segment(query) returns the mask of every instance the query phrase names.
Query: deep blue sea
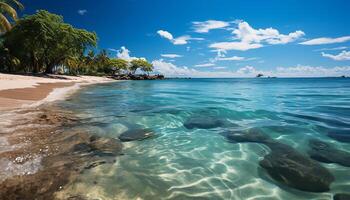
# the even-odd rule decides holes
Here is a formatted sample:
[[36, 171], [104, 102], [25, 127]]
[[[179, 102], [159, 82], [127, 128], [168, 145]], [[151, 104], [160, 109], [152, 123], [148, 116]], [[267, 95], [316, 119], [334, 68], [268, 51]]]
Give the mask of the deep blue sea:
[[[85, 87], [67, 101], [59, 102], [61, 106], [74, 112], [88, 123], [81, 125], [90, 133], [105, 137], [118, 138], [120, 134], [128, 130], [148, 129], [153, 131], [154, 137], [139, 141], [124, 142], [123, 155], [117, 157], [116, 163], [101, 165], [85, 171], [75, 183], [66, 188], [64, 192], [80, 194], [92, 199], [214, 199], [332, 199], [336, 193], [350, 192], [350, 166], [346, 166], [350, 162], [350, 78], [297, 78], [253, 79], [175, 79], [151, 81], [126, 81]], [[234, 141], [230, 140], [225, 133], [248, 133], [251, 129], [270, 138], [275, 143], [280, 143], [292, 148], [300, 155], [326, 169], [334, 178], [329, 187], [329, 191], [316, 192], [304, 191], [286, 184], [291, 177], [283, 177], [284, 183], [273, 178], [259, 163], [268, 154], [272, 151], [266, 144], [258, 142]], [[318, 152], [323, 159], [310, 158], [311, 141], [322, 141], [329, 150]]]

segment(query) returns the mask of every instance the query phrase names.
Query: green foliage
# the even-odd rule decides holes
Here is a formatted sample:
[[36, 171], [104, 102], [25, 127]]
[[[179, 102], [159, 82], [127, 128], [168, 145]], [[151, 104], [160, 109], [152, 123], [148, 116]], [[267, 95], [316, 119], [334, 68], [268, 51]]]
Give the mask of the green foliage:
[[4, 47], [2, 43], [0, 43], [0, 71], [15, 72], [19, 68], [20, 64], [20, 60], [17, 58], [9, 54], [9, 50], [8, 49]]
[[40, 10], [36, 14], [28, 16], [18, 21], [11, 31], [7, 32], [4, 36], [4, 46], [9, 49], [9, 53], [13, 56], [18, 58], [23, 62], [21, 63], [31, 69], [31, 71], [35, 73], [44, 71], [48, 73], [52, 73], [55, 67], [64, 64], [66, 59], [83, 55], [83, 54], [87, 48], [96, 46], [97, 40], [96, 34], [81, 29], [77, 29], [63, 22], [63, 17], [50, 13], [46, 11]]
[[[131, 71], [134, 75], [138, 69], [148, 73], [153, 70], [153, 65], [144, 59], [135, 59], [130, 62], [117, 58], [110, 58], [106, 50], [103, 50], [96, 53], [91, 49], [97, 45], [97, 38], [96, 34], [82, 29], [78, 29], [64, 22], [63, 17], [44, 10], [39, 10], [36, 14], [27, 16], [18, 20], [11, 30], [0, 36], [0, 71], [7, 72], [42, 73], [40, 72], [51, 73], [62, 73], [76, 75], [88, 74], [89, 75], [114, 75]], [[4, 0], [0, 0], [0, 7], [2, 2], [6, 2]]]
[[115, 58], [111, 58], [113, 59], [110, 59], [108, 67], [109, 65], [109, 71], [106, 73], [114, 74], [118, 73], [122, 70], [127, 70], [128, 66], [128, 62], [126, 60]]
[[143, 71], [148, 73], [149, 72], [153, 70], [153, 65], [146, 60], [144, 59], [135, 59], [133, 60], [132, 60], [130, 64], [131, 64], [130, 69], [133, 74], [135, 74], [137, 70], [137, 69], [141, 69]]
[[83, 56], [77, 56], [73, 57], [70, 57], [65, 60], [64, 66], [68, 67], [67, 68], [66, 70], [70, 73], [69, 74], [75, 75], [84, 74], [87, 72], [86, 64], [85, 66], [86, 58]]

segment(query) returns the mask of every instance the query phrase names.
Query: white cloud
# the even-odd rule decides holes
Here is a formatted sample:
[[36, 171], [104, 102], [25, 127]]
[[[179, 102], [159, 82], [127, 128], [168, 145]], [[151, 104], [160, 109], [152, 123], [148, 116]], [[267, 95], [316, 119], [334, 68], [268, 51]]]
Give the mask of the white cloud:
[[160, 36], [169, 40], [173, 40], [173, 36], [170, 32], [162, 30], [158, 30], [157, 32]]
[[188, 68], [189, 67], [178, 67], [175, 65], [169, 62], [166, 62], [161, 59], [160, 60], [156, 60], [152, 61], [152, 65], [154, 66], [154, 72], [162, 74], [169, 77], [184, 76], [191, 76], [191, 74], [195, 74], [196, 72], [196, 70]]
[[216, 72], [205, 72], [190, 68], [183, 66], [185, 67], [179, 67], [175, 65], [172, 63], [166, 62], [161, 59], [160, 60], [156, 60], [152, 61], [152, 63], [154, 67], [154, 71], [157, 73], [163, 74], [168, 77], [232, 77], [230, 72], [228, 73], [224, 71]]
[[223, 50], [234, 50], [245, 51], [251, 49], [255, 49], [263, 47], [263, 43], [275, 45], [276, 44], [284, 44], [292, 42], [305, 35], [304, 31], [299, 30], [290, 33], [286, 35], [284, 34], [280, 34], [279, 31], [273, 28], [259, 29], [255, 29], [251, 27], [248, 23], [244, 21], [238, 22], [238, 27], [233, 30], [234, 38], [237, 41], [229, 42], [220, 42], [214, 43], [209, 46], [211, 48]]
[[77, 11], [79, 15], [84, 15], [88, 12], [87, 11], [86, 9], [82, 9]]
[[173, 44], [178, 45], [176, 44], [183, 45], [181, 44], [185, 44], [189, 43], [186, 41], [192, 40], [201, 41], [205, 39], [203, 38], [194, 38], [190, 36], [186, 35], [184, 36], [180, 36], [182, 37], [175, 38]]
[[249, 61], [259, 59], [254, 57], [252, 58], [247, 58], [239, 56], [236, 56], [226, 57], [226, 53], [228, 53], [224, 50], [212, 50], [213, 52], [217, 52], [217, 53], [216, 57], [215, 57], [208, 60], [212, 63], [214, 63], [218, 61]]
[[259, 70], [252, 66], [248, 66], [242, 67], [236, 70], [225, 70], [225, 67], [213, 67], [213, 69], [217, 71], [202, 71], [186, 67], [179, 67], [172, 63], [165, 62], [161, 59], [159, 60], [155, 60], [151, 63], [154, 65], [156, 73], [160, 73], [165, 75], [168, 77], [209, 77], [207, 78], [223, 77], [227, 78], [232, 77], [254, 77], [260, 73], [266, 76], [289, 77], [321, 77], [340, 76], [345, 75], [350, 76], [350, 66], [336, 67], [318, 67], [298, 65], [293, 67], [277, 67], [276, 69], [268, 71], [264, 70]]
[[244, 67], [243, 67], [237, 70], [237, 73], [241, 74], [245, 74], [249, 75], [250, 74], [254, 74], [254, 75], [258, 74], [257, 70], [252, 66], [246, 66]]
[[143, 59], [147, 60], [145, 58], [141, 58], [135, 57], [130, 56], [130, 51], [124, 46], [123, 46], [118, 50], [117, 51], [117, 58], [123, 59], [127, 61], [130, 61], [134, 59]]
[[240, 61], [245, 60], [245, 57], [235, 56], [231, 56], [233, 57], [217, 57], [216, 60], [223, 61]]
[[249, 66], [245, 67], [236, 71], [230, 71], [224, 70], [227, 68], [225, 67], [214, 67], [213, 69], [218, 71], [201, 71], [196, 69], [185, 67], [179, 67], [172, 63], [163, 61], [161, 58], [160, 60], [156, 60], [152, 61], [155, 70], [153, 70], [157, 73], [163, 74], [168, 77], [207, 77], [209, 78], [224, 77], [228, 78], [233, 77], [254, 77], [256, 76], [255, 72], [257, 73], [261, 73], [261, 72], [252, 67], [250, 67], [250, 73], [249, 71], [245, 71], [243, 70], [249, 68]]
[[339, 50], [343, 50], [348, 48], [349, 47], [342, 46], [340, 47], [328, 48], [324, 48], [313, 50], [316, 51], [328, 51]]
[[210, 20], [206, 20], [208, 21], [200, 22], [192, 22], [193, 24], [193, 28], [195, 32], [200, 33], [207, 33], [211, 30], [213, 29], [217, 29], [224, 28], [230, 25], [230, 23], [224, 21]]
[[216, 65], [213, 63], [205, 63], [203, 64], [198, 64], [194, 66], [196, 67], [210, 67]]
[[269, 44], [284, 44], [295, 41], [295, 40], [304, 35], [305, 35], [303, 31], [298, 30], [294, 32], [289, 33], [288, 35], [280, 34], [279, 31], [273, 28], [259, 29], [254, 29], [246, 22], [243, 21], [238, 24], [238, 28], [233, 31], [235, 38], [241, 40], [242, 42], [249, 43], [259, 43], [264, 41], [268, 43]]
[[161, 54], [162, 57], [169, 58], [175, 58], [184, 57], [182, 55], [174, 54]]
[[219, 49], [217, 50], [213, 50], [211, 51], [217, 52], [217, 56], [215, 57], [220, 58], [225, 57], [227, 53], [225, 50]]
[[328, 44], [341, 43], [345, 42], [350, 41], [350, 36], [345, 36], [343, 37], [333, 38], [329, 38], [325, 37], [319, 38], [314, 39], [299, 43], [299, 44], [306, 45], [317, 45]]
[[263, 47], [263, 45], [259, 44], [252, 44], [244, 42], [217, 42], [219, 43], [214, 43], [209, 46], [211, 48], [213, 48], [227, 51], [228, 50], [235, 50], [244, 51], [252, 49], [255, 49]]
[[323, 57], [331, 58], [332, 59], [338, 61], [350, 60], [350, 51], [342, 51], [342, 52], [336, 55], [331, 54], [327, 54], [323, 52], [321, 53]]
[[182, 45], [187, 44], [189, 40], [205, 40], [202, 38], [192, 38], [191, 36], [187, 35], [182, 36], [175, 38], [173, 36], [170, 32], [162, 30], [158, 30], [157, 33], [162, 37], [169, 40], [169, 41], [175, 45]]

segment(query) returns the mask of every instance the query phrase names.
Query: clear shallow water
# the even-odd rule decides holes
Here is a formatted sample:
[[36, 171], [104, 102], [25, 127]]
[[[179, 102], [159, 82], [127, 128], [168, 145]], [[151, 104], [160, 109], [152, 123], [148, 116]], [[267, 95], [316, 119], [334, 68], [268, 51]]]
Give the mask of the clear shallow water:
[[[350, 131], [350, 79], [341, 79], [321, 78], [319, 79], [206, 79], [147, 81], [130, 81], [92, 86], [82, 90], [68, 101], [60, 103], [64, 108], [75, 111], [85, 122], [80, 128], [87, 128], [91, 134], [116, 138], [125, 130], [137, 128], [151, 128], [157, 136], [147, 140], [124, 143], [123, 156], [118, 157], [116, 164], [102, 165], [84, 172], [77, 181], [63, 191], [72, 194], [82, 194], [88, 198], [111, 199], [275, 199], [331, 199], [334, 193], [350, 191], [350, 167], [345, 167], [338, 164], [323, 164], [337, 179], [332, 183], [330, 192], [318, 193], [305, 192], [281, 185], [269, 178], [265, 170], [259, 166], [259, 162], [271, 150], [263, 144], [251, 143], [230, 143], [221, 133], [228, 130], [237, 131], [256, 128], [276, 140], [289, 145], [307, 156], [308, 144], [309, 139], [316, 138], [329, 142], [333, 147], [350, 152], [350, 143], [340, 142], [327, 136], [329, 130]], [[183, 124], [193, 117], [217, 119], [225, 121], [222, 126], [210, 129], [186, 129]]]

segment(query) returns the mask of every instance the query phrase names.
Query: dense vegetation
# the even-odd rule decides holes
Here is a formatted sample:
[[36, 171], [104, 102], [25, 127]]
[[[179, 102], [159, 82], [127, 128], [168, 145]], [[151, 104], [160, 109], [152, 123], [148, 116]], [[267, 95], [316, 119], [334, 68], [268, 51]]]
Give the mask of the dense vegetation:
[[[97, 45], [97, 34], [86, 30], [74, 28], [73, 26], [64, 22], [62, 16], [56, 15], [40, 9], [36, 14], [17, 19], [16, 15], [12, 15], [15, 20], [12, 27], [5, 23], [1, 25], [0, 46], [0, 71], [12, 73], [56, 73], [78, 75], [84, 74], [93, 75], [114, 75], [122, 73], [133, 75], [139, 70], [148, 73], [153, 70], [153, 66], [146, 59], [136, 59], [129, 61], [117, 58], [110, 58], [105, 50], [95, 53], [95, 48]], [[0, 15], [4, 17], [7, 11], [0, 10], [3, 15]], [[12, 1], [18, 3], [15, 5], [21, 5], [16, 1]], [[0, 7], [2, 2], [0, 0]]]

